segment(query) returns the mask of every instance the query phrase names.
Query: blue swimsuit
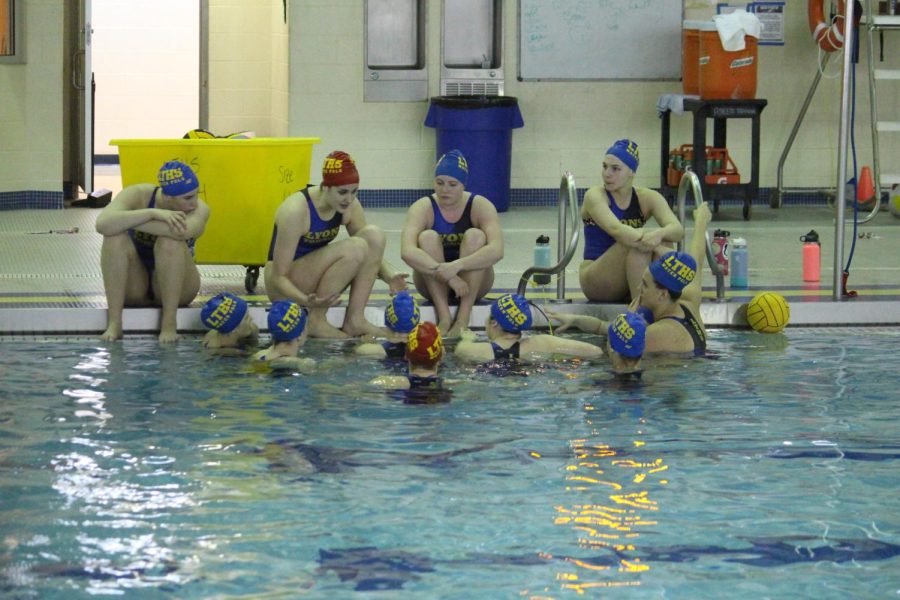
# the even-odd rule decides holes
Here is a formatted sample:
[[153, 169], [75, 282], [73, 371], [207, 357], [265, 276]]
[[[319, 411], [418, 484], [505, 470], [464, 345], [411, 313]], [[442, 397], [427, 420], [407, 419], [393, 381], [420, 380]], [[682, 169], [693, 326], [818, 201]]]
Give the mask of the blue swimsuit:
[[460, 246], [465, 232], [472, 227], [471, 213], [474, 195], [470, 195], [462, 215], [459, 220], [454, 223], [446, 221], [440, 211], [434, 194], [430, 197], [434, 218], [434, 223], [431, 229], [439, 234], [442, 242], [445, 262], [451, 262], [458, 259], [460, 255]]
[[[158, 236], [143, 232], [130, 228], [127, 232], [133, 243], [138, 255], [139, 259], [147, 271], [151, 276], [155, 268], [155, 257], [154, 250], [156, 241]], [[160, 188], [158, 187], [154, 189], [147, 207], [149, 209], [155, 208], [156, 195]], [[186, 243], [192, 256], [194, 255], [195, 239], [191, 238]]]
[[[310, 226], [309, 231], [301, 236], [295, 251], [294, 260], [306, 255], [315, 250], [325, 246], [336, 238], [339, 233], [343, 218], [343, 214], [337, 213], [327, 222], [320, 217], [308, 192], [309, 185], [301, 191], [307, 201], [310, 218]], [[275, 243], [277, 236], [277, 224], [273, 229], [273, 233], [268, 254], [268, 261], [273, 260]]]
[[[595, 260], [605, 253], [609, 248], [615, 244], [616, 240], [591, 219], [583, 219], [585, 243], [584, 260]], [[636, 228], [644, 227], [646, 219], [642, 213], [636, 190], [633, 188], [630, 202], [627, 208], [623, 210], [618, 207], [609, 191], [605, 190], [609, 200], [609, 207], [618, 220], [623, 224]]]

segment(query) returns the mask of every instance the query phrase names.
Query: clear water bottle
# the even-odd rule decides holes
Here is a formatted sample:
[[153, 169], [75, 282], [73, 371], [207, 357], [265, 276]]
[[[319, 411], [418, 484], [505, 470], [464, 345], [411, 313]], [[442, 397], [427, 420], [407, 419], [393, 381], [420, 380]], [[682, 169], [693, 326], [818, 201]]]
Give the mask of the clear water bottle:
[[731, 271], [731, 275], [730, 284], [732, 288], [748, 288], [748, 270], [749, 272], [747, 241], [743, 238], [733, 238], [731, 245], [730, 261]]
[[[549, 245], [550, 241], [549, 237], [545, 235], [541, 235], [536, 240], [534, 248], [534, 266], [539, 267], [547, 268], [551, 267], [551, 250]], [[533, 275], [533, 281], [538, 285], [548, 285], [551, 281], [551, 276], [548, 274], [537, 273]]]

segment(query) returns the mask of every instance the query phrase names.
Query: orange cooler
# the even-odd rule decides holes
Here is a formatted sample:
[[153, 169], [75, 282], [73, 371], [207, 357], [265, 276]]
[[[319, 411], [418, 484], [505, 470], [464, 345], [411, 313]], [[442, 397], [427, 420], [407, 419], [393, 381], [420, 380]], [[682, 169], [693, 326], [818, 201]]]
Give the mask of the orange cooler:
[[713, 27], [712, 31], [700, 30], [699, 59], [699, 94], [702, 99], [752, 99], [756, 96], [758, 56], [758, 40], [751, 36], [745, 36], [745, 50], [730, 52], [723, 48], [717, 31]]
[[682, 50], [682, 71], [683, 95], [700, 95], [699, 72], [700, 42], [700, 33], [704, 30], [715, 31], [715, 24], [711, 21], [700, 21], [684, 20], [683, 25]]
[[123, 187], [138, 183], [155, 183], [158, 169], [166, 161], [177, 159], [189, 164], [196, 173], [200, 183], [200, 196], [210, 207], [211, 215], [203, 236], [196, 241], [195, 256], [198, 264], [232, 264], [261, 267], [266, 262], [276, 210], [284, 198], [304, 187], [309, 181], [313, 146], [320, 138], [260, 138], [245, 139], [118, 139], [110, 141], [110, 145], [118, 146]]

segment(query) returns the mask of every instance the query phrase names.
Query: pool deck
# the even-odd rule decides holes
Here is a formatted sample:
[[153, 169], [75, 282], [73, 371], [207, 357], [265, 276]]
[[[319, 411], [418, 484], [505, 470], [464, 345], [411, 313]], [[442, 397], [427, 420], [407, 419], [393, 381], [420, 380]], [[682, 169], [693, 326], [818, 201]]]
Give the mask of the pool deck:
[[[710, 228], [723, 228], [748, 240], [751, 288], [738, 291], [727, 286], [724, 301], [715, 300], [715, 281], [708, 268], [703, 272], [704, 296], [701, 315], [708, 327], [744, 327], [743, 309], [755, 293], [768, 289], [785, 295], [791, 306], [790, 326], [900, 324], [900, 243], [900, 220], [883, 210], [854, 234], [852, 221], [846, 224], [845, 262], [852, 240], [857, 241], [847, 287], [858, 292], [856, 298], [833, 299], [833, 263], [835, 228], [832, 208], [825, 206], [786, 206], [780, 209], [754, 204], [751, 221], [743, 221], [740, 203], [722, 205]], [[69, 208], [62, 210], [30, 210], [4, 211], [0, 220], [0, 335], [47, 334], [98, 334], [105, 329], [106, 307], [99, 261], [102, 237], [93, 230], [99, 209]], [[515, 290], [522, 273], [531, 265], [534, 240], [540, 234], [550, 235], [555, 249], [557, 214], [556, 207], [514, 207], [500, 215], [505, 241], [505, 257], [497, 267], [494, 294]], [[198, 299], [178, 312], [179, 329], [186, 332], [203, 332], [198, 313], [204, 301], [220, 291], [230, 291], [248, 299], [254, 320], [264, 329], [267, 300], [261, 277], [252, 295], [245, 290], [246, 267], [239, 265], [200, 265], [202, 285]], [[576, 257], [566, 270], [566, 302], [552, 305], [554, 309], [608, 318], [623, 310], [623, 305], [586, 302], [579, 289], [577, 271], [583, 244], [579, 245]], [[404, 209], [367, 209], [368, 222], [381, 226], [387, 233], [389, 243], [384, 257], [397, 266], [404, 266], [399, 256], [399, 236]], [[802, 283], [800, 236], [815, 228], [822, 240], [822, 280], [816, 284]], [[126, 309], [124, 324], [127, 333], [149, 333], [158, 327], [158, 309]], [[386, 285], [377, 281], [365, 317], [379, 325], [388, 295]], [[529, 287], [526, 295], [537, 302], [553, 303], [556, 296], [556, 282], [546, 288]], [[483, 327], [488, 303], [476, 305], [471, 322], [473, 328]], [[342, 322], [344, 307], [329, 310], [329, 321], [338, 326]], [[425, 304], [422, 318], [434, 320], [432, 308]], [[692, 230], [689, 216], [686, 226], [689, 240]], [[538, 327], [547, 323], [537, 314]]]

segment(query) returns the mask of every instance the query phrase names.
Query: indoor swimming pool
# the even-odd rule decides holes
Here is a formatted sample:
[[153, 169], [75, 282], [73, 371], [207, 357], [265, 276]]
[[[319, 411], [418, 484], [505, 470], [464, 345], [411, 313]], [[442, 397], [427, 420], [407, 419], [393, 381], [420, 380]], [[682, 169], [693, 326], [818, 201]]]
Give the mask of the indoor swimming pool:
[[267, 370], [240, 357], [211, 355], [189, 338], [171, 348], [148, 336], [105, 346], [89, 338], [0, 339], [0, 597], [67, 598], [98, 596], [205, 598], [569, 598], [619, 596], [639, 598], [885, 598], [900, 594], [900, 445], [897, 379], [890, 365], [900, 351], [900, 329], [795, 328], [780, 336], [719, 329], [710, 332], [710, 357], [698, 359], [653, 358], [639, 382], [617, 382], [604, 363], [569, 362], [503, 370], [465, 367], [448, 358], [442, 371], [451, 393], [423, 403], [367, 385], [390, 366], [348, 355], [346, 342], [310, 342], [304, 352], [320, 362], [313, 373]]

